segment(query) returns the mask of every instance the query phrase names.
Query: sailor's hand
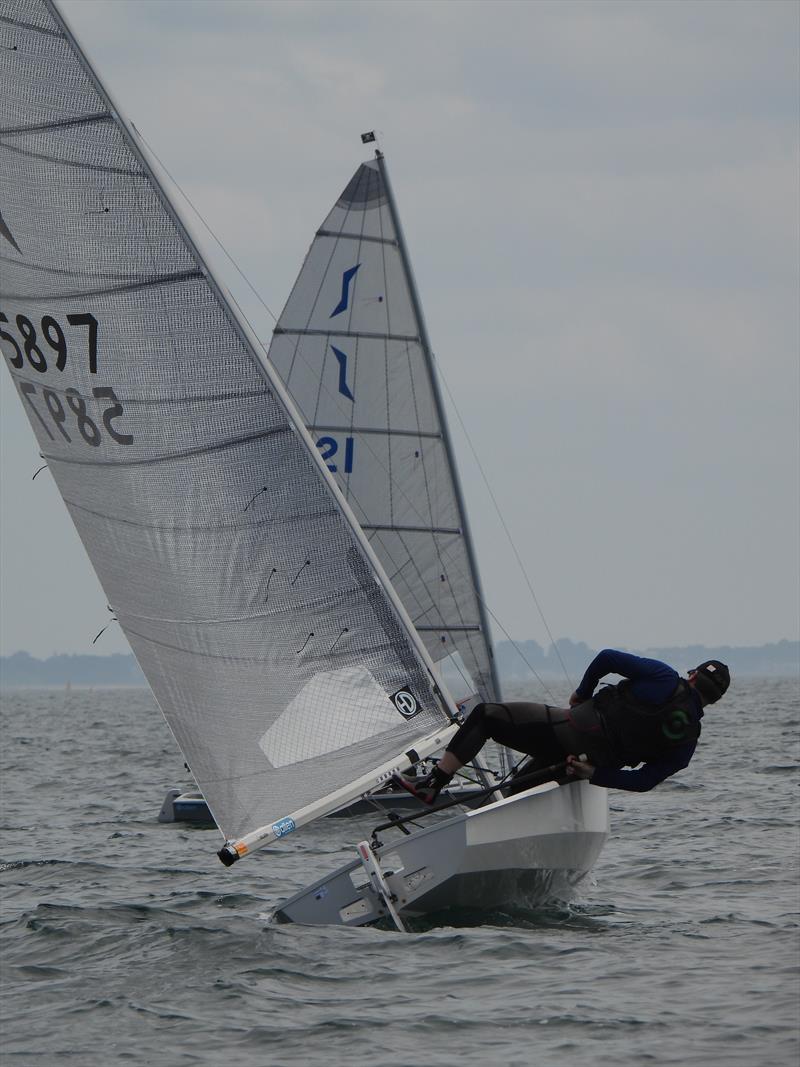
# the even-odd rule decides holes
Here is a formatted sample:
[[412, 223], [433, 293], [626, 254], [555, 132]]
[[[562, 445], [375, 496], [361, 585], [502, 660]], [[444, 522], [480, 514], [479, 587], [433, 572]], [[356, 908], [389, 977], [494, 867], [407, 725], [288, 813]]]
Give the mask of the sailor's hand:
[[570, 754], [567, 758], [567, 765], [566, 772], [569, 777], [591, 780], [595, 772], [595, 766], [588, 762], [585, 757], [582, 759]]
[[579, 697], [576, 691], [569, 697], [569, 706], [572, 707], [584, 702], [586, 698]]

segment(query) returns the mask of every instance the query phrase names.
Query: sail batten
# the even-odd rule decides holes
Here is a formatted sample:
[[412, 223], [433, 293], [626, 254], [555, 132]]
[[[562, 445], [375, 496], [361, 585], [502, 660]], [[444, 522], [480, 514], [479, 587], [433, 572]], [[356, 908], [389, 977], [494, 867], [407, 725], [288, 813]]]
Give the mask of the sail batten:
[[348, 422], [326, 424], [311, 424], [308, 429], [315, 432], [337, 432], [345, 430], [363, 435], [379, 435], [389, 437], [410, 437], [422, 439], [442, 440], [442, 433], [433, 431], [423, 431], [416, 429], [391, 428], [393, 429], [362, 426], [356, 426]]
[[[5, 294], [7, 299], [39, 304], [62, 301], [81, 299], [127, 293], [134, 293], [144, 290], [170, 286], [177, 283], [203, 277], [202, 271], [190, 270], [113, 285], [76, 290], [71, 292], [54, 290], [47, 293], [35, 294], [31, 292], [11, 293]], [[28, 268], [46, 271], [44, 267]], [[73, 274], [77, 273], [64, 271], [63, 274]]]
[[273, 332], [276, 335], [320, 337], [333, 338], [347, 338], [393, 342], [420, 343], [419, 335], [359, 331], [337, 329], [333, 330], [282, 327], [278, 326]]
[[12, 127], [0, 127], [0, 137], [33, 133], [63, 129], [71, 127], [88, 125], [98, 122], [112, 121], [111, 112], [105, 112], [74, 116], [70, 118], [41, 123], [34, 123]]
[[281, 427], [275, 427], [270, 430], [219, 442], [214, 444], [175, 453], [167, 453], [134, 460], [98, 460], [76, 459], [42, 451], [41, 456], [49, 463], [53, 462], [68, 465], [80, 466], [125, 468], [166, 464], [223, 451], [284, 434], [290, 434], [294, 432], [289, 425]]
[[377, 531], [403, 533], [428, 533], [460, 536], [462, 530], [457, 527], [438, 527], [426, 526], [374, 524], [364, 522], [361, 527], [366, 531]]
[[[213, 275], [130, 126], [110, 99], [52, 0], [0, 0], [0, 17], [14, 16], [17, 50], [4, 52], [0, 73], [0, 127], [19, 129], [13, 150], [0, 139], [0, 248], [0, 346], [35, 433], [106, 595], [223, 833], [232, 838], [268, 823], [277, 811], [308, 810], [450, 721], [425, 648], [255, 335]], [[134, 283], [97, 287], [97, 275], [127, 275]], [[78, 125], [64, 115], [98, 118]], [[50, 263], [52, 271], [25, 268]]]
[[415, 621], [415, 627], [420, 632], [452, 633], [463, 632], [477, 633], [481, 632], [481, 627], [478, 623], [471, 625], [453, 625], [445, 623], [440, 626], [433, 626], [425, 625]]
[[62, 166], [69, 166], [78, 167], [85, 171], [121, 175], [129, 177], [141, 177], [141, 172], [133, 168], [116, 167], [112, 165], [102, 165], [77, 161], [72, 162], [40, 152], [36, 152], [9, 144], [2, 145], [6, 151], [52, 163], [56, 163]]
[[330, 237], [338, 239], [343, 238], [354, 240], [358, 242], [372, 242], [397, 247], [398, 241], [394, 238], [389, 238], [380, 236], [351, 233], [344, 231], [339, 232], [323, 229], [319, 229], [315, 232], [317, 237]]
[[54, 37], [60, 37], [61, 35], [58, 31], [48, 27], [25, 21], [5, 15], [0, 12], [0, 23], [14, 26], [32, 32]]
[[[43, 272], [66, 277], [91, 278], [102, 280], [115, 281], [125, 285], [129, 284], [136, 285], [142, 282], [177, 281], [190, 277], [200, 276], [201, 272], [195, 271], [164, 275], [160, 278], [145, 278], [128, 274], [121, 274], [115, 275], [104, 273], [96, 273], [86, 269], [78, 270], [54, 269], [51, 264], [45, 262], [39, 263], [31, 263], [7, 256], [0, 256], [0, 261], [13, 262], [19, 270], [27, 270], [35, 272]], [[109, 290], [103, 289], [91, 291], [95, 293], [102, 293]], [[86, 295], [87, 290], [83, 290], [81, 295]], [[64, 293], [58, 295], [63, 299]], [[9, 147], [3, 146], [4, 150]]]

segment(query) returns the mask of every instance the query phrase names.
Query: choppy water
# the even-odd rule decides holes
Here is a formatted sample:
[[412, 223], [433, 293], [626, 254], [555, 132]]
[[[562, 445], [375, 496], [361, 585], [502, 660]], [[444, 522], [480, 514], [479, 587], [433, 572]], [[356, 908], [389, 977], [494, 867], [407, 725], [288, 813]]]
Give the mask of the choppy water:
[[406, 935], [374, 929], [308, 928], [271, 925], [268, 913], [282, 898], [344, 861], [359, 829], [343, 820], [321, 822], [278, 848], [226, 870], [216, 861], [217, 832], [156, 823], [165, 788], [182, 783], [180, 756], [147, 691], [134, 690], [6, 692], [3, 701], [2, 839], [2, 1065], [145, 1065], [224, 1067], [368, 1065], [635, 1066], [651, 1064], [795, 1067], [798, 1059], [798, 706], [797, 681], [739, 682], [719, 710], [710, 709], [700, 751], [688, 771], [645, 796], [612, 793], [612, 836], [579, 901], [524, 914], [491, 916], [481, 925], [428, 925]]

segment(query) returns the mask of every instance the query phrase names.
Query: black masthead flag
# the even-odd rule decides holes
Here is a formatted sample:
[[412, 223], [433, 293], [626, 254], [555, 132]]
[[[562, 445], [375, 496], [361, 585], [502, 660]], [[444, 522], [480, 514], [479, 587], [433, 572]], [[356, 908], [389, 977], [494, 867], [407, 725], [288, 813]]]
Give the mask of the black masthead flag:
[[374, 131], [369, 131], [361, 134], [361, 139], [363, 144], [367, 144], [376, 140], [376, 136]]

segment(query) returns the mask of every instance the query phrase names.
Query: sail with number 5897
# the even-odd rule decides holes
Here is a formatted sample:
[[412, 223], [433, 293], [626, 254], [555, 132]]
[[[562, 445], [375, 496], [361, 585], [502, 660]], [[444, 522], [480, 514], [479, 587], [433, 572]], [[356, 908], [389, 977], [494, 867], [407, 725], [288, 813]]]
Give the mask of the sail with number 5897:
[[104, 88], [52, 0], [0, 0], [0, 347], [42, 452], [111, 605], [223, 833], [234, 839], [266, 827], [273, 838], [355, 794], [413, 747], [421, 755], [451, 731], [447, 697], [435, 685], [431, 660], [382, 567], [283, 385], [252, 332], [214, 278], [153, 171], [142, 144]]

